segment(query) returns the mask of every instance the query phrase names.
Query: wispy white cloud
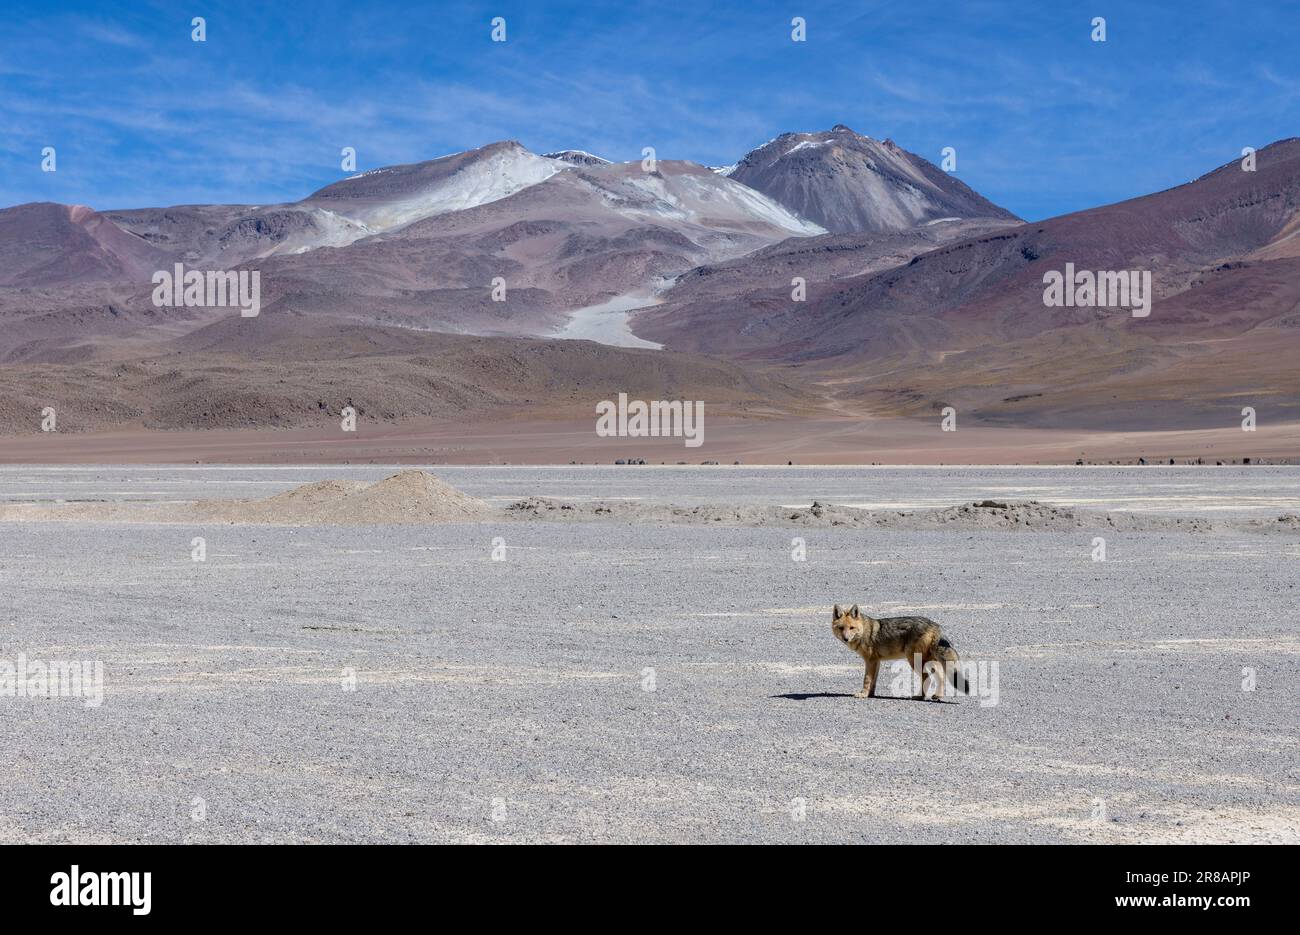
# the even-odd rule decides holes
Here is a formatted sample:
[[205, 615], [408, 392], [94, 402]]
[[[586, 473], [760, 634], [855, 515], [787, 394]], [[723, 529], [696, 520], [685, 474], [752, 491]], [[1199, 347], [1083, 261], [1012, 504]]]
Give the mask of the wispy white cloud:
[[140, 49], [148, 47], [147, 39], [111, 21], [75, 17], [72, 22], [77, 32], [94, 42], [134, 49]]

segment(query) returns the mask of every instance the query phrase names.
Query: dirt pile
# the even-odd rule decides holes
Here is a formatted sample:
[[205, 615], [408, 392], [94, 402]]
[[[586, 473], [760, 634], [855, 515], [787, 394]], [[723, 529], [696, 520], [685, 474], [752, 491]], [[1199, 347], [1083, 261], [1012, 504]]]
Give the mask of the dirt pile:
[[1001, 502], [986, 500], [937, 510], [898, 515], [899, 522], [889, 522], [890, 515], [886, 513], [879, 525], [901, 525], [907, 528], [1016, 529], [1052, 531], [1076, 528], [1101, 528], [1125, 531], [1141, 531], [1177, 529], [1195, 532], [1209, 532], [1216, 527], [1212, 521], [1195, 517], [1162, 517], [1139, 514], [1076, 510], [1035, 501], [1019, 502]]
[[193, 505], [194, 518], [217, 522], [298, 525], [341, 525], [427, 523], [469, 521], [481, 518], [492, 510], [485, 502], [465, 494], [426, 472], [404, 471], [372, 484], [348, 481], [330, 480], [305, 485], [262, 500], [250, 501], [201, 501]]
[[1218, 528], [1214, 522], [1196, 517], [1163, 517], [1137, 514], [1083, 511], [1033, 501], [1019, 502], [978, 501], [940, 509], [907, 511], [875, 511], [814, 501], [809, 507], [703, 505], [684, 507], [617, 501], [570, 502], [534, 497], [508, 504], [507, 511], [516, 517], [546, 521], [587, 521], [612, 519], [635, 523], [642, 522], [752, 526], [884, 528], [911, 530], [958, 530], [1063, 531], [1077, 529], [1106, 529], [1122, 531], [1180, 530], [1205, 534]]
[[611, 519], [632, 523], [653, 523], [746, 526], [861, 526], [870, 525], [867, 511], [814, 503], [810, 508], [788, 508], [779, 506], [710, 504], [693, 506], [679, 506], [619, 501], [570, 502], [539, 497], [531, 497], [506, 506], [507, 513], [519, 518], [546, 521], [586, 521]]

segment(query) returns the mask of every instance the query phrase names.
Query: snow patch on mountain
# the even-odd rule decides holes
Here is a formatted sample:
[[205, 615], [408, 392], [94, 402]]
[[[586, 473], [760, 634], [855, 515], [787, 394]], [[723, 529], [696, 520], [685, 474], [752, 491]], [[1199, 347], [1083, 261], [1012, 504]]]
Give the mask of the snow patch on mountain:
[[363, 171], [347, 177], [347, 180], [353, 180], [375, 176], [390, 171], [390, 167], [384, 167]]
[[784, 155], [808, 148], [816, 148], [831, 145], [831, 141], [823, 140], [805, 140], [799, 142], [785, 153]]
[[704, 167], [688, 163], [661, 163], [659, 171], [646, 174], [631, 164], [592, 173], [585, 178], [598, 187], [607, 203], [625, 216], [637, 216], [648, 220], [686, 223], [697, 227], [767, 236], [812, 236], [826, 232], [821, 227], [786, 210], [773, 200], [749, 187], [721, 176]]
[[385, 232], [433, 216], [480, 206], [506, 198], [523, 189], [544, 181], [562, 170], [554, 162], [521, 149], [498, 151], [484, 158], [469, 163], [446, 179], [413, 196], [372, 208], [361, 220], [374, 232]]
[[[705, 176], [684, 175], [679, 181], [689, 194], [692, 205], [692, 220], [707, 226], [721, 214], [728, 216], [749, 216], [797, 236], [813, 236], [826, 233], [825, 229], [788, 211], [773, 200], [754, 189], [728, 179], [723, 181]], [[724, 213], [717, 210], [720, 202], [729, 209]]]

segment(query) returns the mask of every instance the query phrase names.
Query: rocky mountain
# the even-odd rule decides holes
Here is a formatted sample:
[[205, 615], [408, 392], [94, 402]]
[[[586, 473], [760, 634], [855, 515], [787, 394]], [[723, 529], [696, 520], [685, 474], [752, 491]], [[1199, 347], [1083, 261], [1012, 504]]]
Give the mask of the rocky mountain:
[[474, 208], [506, 197], [547, 179], [565, 167], [562, 163], [530, 153], [518, 144], [506, 141], [416, 164], [394, 166], [360, 173], [330, 185], [295, 203], [268, 206], [210, 205], [112, 211], [104, 215], [115, 224], [189, 264], [233, 265], [272, 256], [295, 255], [324, 247], [344, 247], [368, 237], [388, 233], [424, 219]]
[[956, 178], [919, 156], [901, 149], [892, 140], [878, 141], [840, 125], [826, 132], [784, 134], [752, 151], [734, 165], [717, 171], [764, 193], [795, 214], [811, 220], [832, 233], [905, 231], [932, 220], [982, 218], [1015, 221], [1014, 215], [988, 201]]
[[[260, 262], [272, 307], [429, 330], [483, 334], [548, 335], [563, 327], [572, 312], [631, 292], [647, 294], [699, 264], [738, 256], [791, 237], [818, 234], [820, 229], [789, 214], [760, 194], [690, 163], [664, 161], [651, 174], [642, 171], [639, 163], [568, 167], [510, 195], [451, 212], [441, 212], [338, 249], [271, 256]], [[505, 290], [494, 295], [493, 282], [499, 280]]]
[[563, 150], [544, 154], [546, 158], [560, 160], [574, 165], [587, 166], [596, 166], [608, 164], [612, 161], [581, 150]]
[[[1119, 426], [1221, 425], [1239, 416], [1242, 405], [1268, 406], [1273, 417], [1300, 418], [1300, 239], [1300, 140], [1284, 140], [1258, 151], [1255, 172], [1233, 161], [1190, 183], [1144, 197], [1038, 222], [994, 229], [934, 246], [899, 264], [853, 276], [811, 275], [805, 303], [792, 302], [786, 274], [797, 268], [818, 269], [810, 260], [787, 265], [770, 284], [742, 272], [725, 297], [709, 294], [685, 276], [662, 305], [635, 320], [636, 333], [672, 348], [799, 364], [836, 383], [853, 403], [918, 415], [951, 403], [988, 420], [1028, 424]], [[1149, 315], [1136, 318], [1128, 308], [1046, 306], [1044, 274], [1065, 271], [1068, 263], [1077, 270], [1149, 272], [1154, 295]], [[743, 268], [760, 262], [760, 253], [733, 262]]]
[[424, 219], [489, 204], [548, 179], [565, 168], [559, 160], [534, 155], [515, 141], [507, 141], [421, 163], [381, 168], [356, 175], [323, 188], [298, 204], [303, 207], [320, 208], [362, 226], [366, 235], [387, 233]]
[[639, 163], [617, 164], [575, 150], [540, 156], [509, 140], [426, 162], [367, 171], [330, 185], [297, 202], [275, 205], [203, 205], [102, 212], [54, 205], [27, 205], [0, 211], [0, 255], [6, 259], [3, 284], [40, 292], [0, 291], [0, 314], [11, 324], [0, 337], [0, 355], [16, 359], [80, 359], [89, 353], [111, 353], [120, 340], [150, 339], [225, 314], [182, 309], [159, 312], [151, 304], [151, 274], [178, 262], [197, 269], [256, 268], [261, 275], [265, 310], [338, 316], [353, 321], [470, 334], [549, 335], [564, 327], [571, 312], [631, 293], [647, 295], [695, 265], [734, 257], [788, 238], [821, 234], [822, 228], [790, 213], [757, 191], [689, 162], [662, 161], [649, 172]]
[[[1220, 425], [1246, 405], [1300, 420], [1300, 159], [1300, 140], [1260, 149], [1253, 172], [1234, 162], [1169, 191], [1025, 225], [918, 157], [839, 127], [826, 133], [786, 134], [724, 171], [680, 161], [615, 163], [575, 150], [536, 155], [514, 142], [352, 176], [282, 205], [205, 205], [99, 212], [84, 206], [33, 204], [0, 210], [0, 354], [16, 380], [38, 381], [47, 396], [62, 379], [110, 386], [118, 373], [132, 385], [120, 412], [162, 413], [166, 407], [148, 394], [183, 392], [195, 405], [211, 397], [221, 425], [260, 423], [263, 402], [275, 399], [276, 424], [297, 424], [304, 385], [243, 391], [233, 374], [273, 343], [281, 361], [311, 354], [320, 375], [336, 360], [374, 359], [375, 371], [418, 382], [421, 366], [447, 367], [447, 348], [473, 346], [478, 363], [459, 377], [482, 406], [546, 403], [545, 349], [561, 335], [664, 350], [601, 350], [602, 374], [634, 366], [646, 386], [670, 371], [672, 395], [690, 394], [693, 379], [711, 394], [741, 371], [755, 375], [744, 404], [756, 410], [769, 389], [778, 408], [820, 397], [833, 413], [876, 412], [921, 416], [951, 404], [975, 420], [1023, 425], [1116, 426]], [[261, 316], [243, 321], [230, 308], [154, 307], [150, 277], [178, 261], [198, 270], [256, 270], [261, 278]], [[1044, 274], [1066, 269], [1146, 272], [1152, 281], [1150, 315], [1136, 318], [1123, 308], [1045, 306]], [[467, 405], [469, 395], [428, 372], [440, 389], [393, 396], [384, 418], [436, 417], [439, 406]], [[533, 396], [492, 395], [494, 381], [518, 379], [525, 345]], [[580, 399], [579, 355], [567, 357], [566, 406]], [[401, 335], [431, 351], [405, 355]], [[183, 424], [185, 411], [155, 419], [157, 425]], [[349, 364], [350, 379], [380, 391]], [[280, 364], [258, 368], [269, 381]]]

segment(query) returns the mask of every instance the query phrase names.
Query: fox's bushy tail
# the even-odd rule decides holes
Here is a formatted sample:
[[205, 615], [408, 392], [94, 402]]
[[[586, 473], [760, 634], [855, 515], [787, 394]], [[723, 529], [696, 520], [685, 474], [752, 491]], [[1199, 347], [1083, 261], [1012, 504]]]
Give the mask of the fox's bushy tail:
[[934, 656], [942, 662], [946, 674], [951, 677], [954, 688], [961, 694], [970, 694], [970, 686], [960, 668], [958, 655], [946, 637], [941, 637], [935, 645]]

